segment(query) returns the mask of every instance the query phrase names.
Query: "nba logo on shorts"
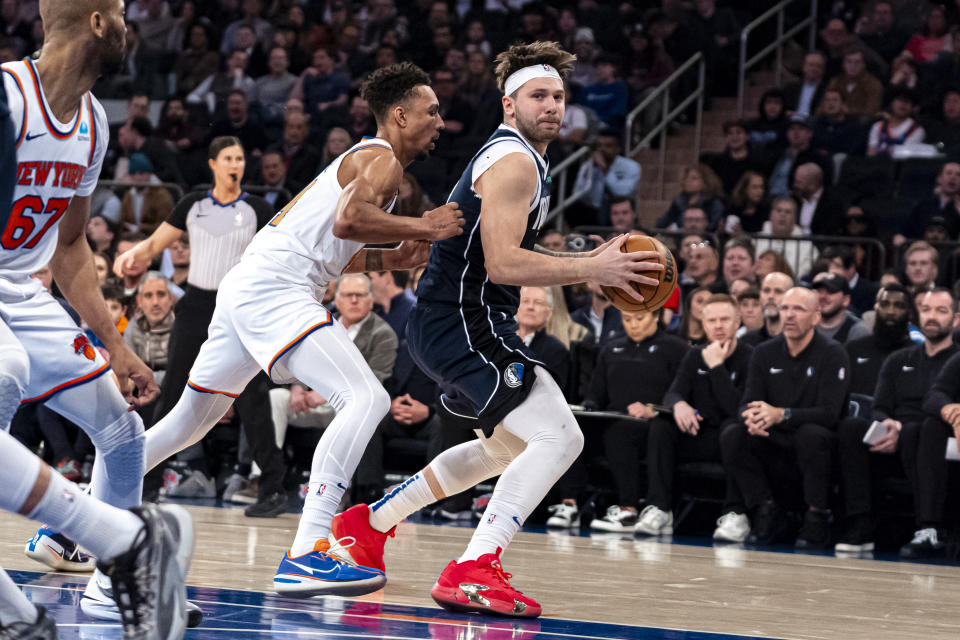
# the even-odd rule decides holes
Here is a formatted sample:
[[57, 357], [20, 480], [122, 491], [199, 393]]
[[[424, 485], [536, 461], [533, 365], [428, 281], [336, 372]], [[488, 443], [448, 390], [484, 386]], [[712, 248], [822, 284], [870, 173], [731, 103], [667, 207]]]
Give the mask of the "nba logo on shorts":
[[324, 493], [326, 489], [327, 485], [324, 483], [325, 484], [321, 484], [318, 490], [316, 495], [321, 497]]
[[524, 365], [521, 363], [512, 363], [505, 368], [503, 376], [505, 384], [511, 388], [516, 388], [521, 386], [524, 374]]
[[487, 524], [491, 524], [494, 522], [496, 518], [496, 514], [492, 514], [488, 517], [487, 522]]

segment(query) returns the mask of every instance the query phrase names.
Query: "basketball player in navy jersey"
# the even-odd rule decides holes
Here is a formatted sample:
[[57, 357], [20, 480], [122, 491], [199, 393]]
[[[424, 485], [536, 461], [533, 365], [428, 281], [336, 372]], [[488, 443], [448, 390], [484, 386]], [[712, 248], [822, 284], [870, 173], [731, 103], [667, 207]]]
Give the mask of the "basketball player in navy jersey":
[[397, 523], [420, 508], [500, 474], [501, 478], [466, 552], [446, 567], [430, 593], [436, 602], [448, 609], [530, 617], [540, 615], [540, 604], [511, 587], [499, 556], [532, 511], [581, 451], [583, 437], [556, 381], [515, 332], [520, 285], [563, 285], [586, 281], [630, 289], [631, 283], [656, 284], [658, 280], [640, 275], [641, 271], [660, 270], [653, 252], [620, 253], [625, 234], [584, 255], [536, 252], [534, 242], [548, 212], [550, 184], [546, 148], [557, 135], [564, 115], [563, 79], [576, 58], [551, 41], [511, 47], [497, 57], [496, 75], [503, 97], [504, 122], [473, 157], [449, 198], [459, 203], [465, 219], [464, 235], [433, 243], [428, 268], [419, 282], [417, 303], [410, 316], [407, 331], [410, 352], [420, 367], [443, 387], [445, 408], [475, 429], [478, 439], [443, 452], [423, 470], [374, 505], [357, 505], [333, 519], [332, 537], [357, 539], [349, 551], [357, 564], [383, 569], [383, 545]]

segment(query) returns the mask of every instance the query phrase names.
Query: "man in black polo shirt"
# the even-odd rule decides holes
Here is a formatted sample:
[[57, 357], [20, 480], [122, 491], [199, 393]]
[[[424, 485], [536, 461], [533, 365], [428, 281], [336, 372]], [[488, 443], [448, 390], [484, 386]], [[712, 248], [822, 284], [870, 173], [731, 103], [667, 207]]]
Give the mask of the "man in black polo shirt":
[[[719, 435], [723, 427], [737, 420], [739, 403], [746, 379], [751, 347], [739, 343], [736, 337], [739, 315], [733, 299], [728, 294], [715, 294], [709, 298], [702, 311], [702, 323], [709, 343], [688, 351], [673, 382], [664, 399], [664, 405], [673, 409], [673, 419], [658, 417], [650, 421], [647, 445], [647, 472], [648, 482], [647, 503], [635, 528], [637, 535], [670, 535], [673, 531], [673, 483], [677, 458], [702, 461], [721, 461]], [[733, 488], [729, 486], [727, 512], [719, 521], [720, 539], [741, 542], [749, 531], [749, 524]]]
[[659, 313], [639, 312], [622, 312], [622, 322], [626, 336], [612, 341], [599, 352], [591, 384], [585, 403], [587, 407], [600, 410], [623, 412], [635, 419], [615, 420], [604, 428], [603, 439], [606, 454], [620, 501], [608, 509], [605, 516], [592, 521], [591, 528], [606, 531], [633, 532], [638, 519], [637, 508], [640, 496], [639, 462], [642, 457], [650, 419], [657, 415], [651, 405], [662, 401], [688, 348], [684, 340], [659, 330]]
[[[925, 339], [923, 344], [909, 346], [894, 352], [883, 362], [875, 389], [871, 420], [864, 417], [849, 417], [842, 420], [838, 428], [840, 467], [848, 521], [844, 534], [835, 549], [842, 552], [865, 552], [874, 550], [874, 523], [872, 515], [872, 471], [879, 475], [898, 473], [896, 460], [888, 455], [870, 457], [870, 453], [891, 454], [899, 449], [904, 468], [919, 503], [917, 450], [922, 422], [926, 416], [922, 407], [924, 396], [949, 358], [959, 350], [952, 342], [954, 323], [954, 302], [952, 294], [945, 288], [922, 295], [918, 304], [919, 322]], [[870, 420], [882, 423], [887, 435], [871, 445], [864, 444], [863, 438], [870, 427]], [[878, 310], [878, 324], [882, 316]]]
[[745, 344], [756, 346], [765, 341], [780, 334], [782, 327], [780, 311], [780, 304], [784, 295], [794, 284], [793, 278], [786, 274], [779, 272], [772, 272], [763, 278], [760, 291], [760, 300], [764, 321], [764, 326], [758, 329], [747, 332], [740, 341]]
[[850, 361], [850, 392], [873, 397], [882, 364], [888, 355], [912, 344], [908, 333], [910, 314], [910, 292], [902, 285], [894, 282], [886, 285], [878, 292], [874, 306], [875, 316], [873, 330], [870, 335], [848, 341], [845, 345]]
[[726, 428], [721, 435], [721, 446], [725, 467], [744, 497], [747, 508], [753, 511], [752, 531], [747, 541], [753, 544], [769, 544], [783, 532], [785, 522], [781, 510], [774, 501], [773, 479], [798, 466], [803, 482], [803, 499], [807, 506], [803, 527], [796, 541], [797, 548], [825, 548], [829, 541], [829, 497], [831, 461], [836, 439], [834, 430], [843, 410], [849, 386], [849, 362], [842, 346], [818, 334], [815, 328], [820, 320], [817, 292], [801, 288], [792, 288], [784, 295], [780, 309], [783, 325], [783, 334], [754, 348], [741, 409], [741, 421]]
[[[942, 555], [946, 546], [941, 540], [948, 481], [948, 470], [945, 455], [948, 438], [960, 436], [960, 354], [952, 343], [951, 330], [958, 325], [957, 303], [947, 289], [937, 288], [919, 297], [918, 304], [921, 314], [921, 328], [926, 332], [927, 317], [936, 316], [943, 331], [943, 341], [951, 346], [953, 354], [943, 365], [924, 398], [922, 408], [926, 418], [920, 426], [915, 457], [910, 460], [915, 466], [914, 502], [918, 527], [911, 541], [900, 549], [900, 556], [906, 558], [922, 558]], [[907, 465], [907, 452], [904, 450], [904, 464]]]

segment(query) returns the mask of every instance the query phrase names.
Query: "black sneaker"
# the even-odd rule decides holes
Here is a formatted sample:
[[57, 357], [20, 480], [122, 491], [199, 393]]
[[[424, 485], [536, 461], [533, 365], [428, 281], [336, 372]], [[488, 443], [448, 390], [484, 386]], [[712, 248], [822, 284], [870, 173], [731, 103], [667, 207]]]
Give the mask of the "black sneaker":
[[145, 525], [130, 550], [108, 561], [98, 560], [97, 568], [110, 578], [113, 595], [121, 617], [125, 640], [176, 640], [182, 637], [187, 624], [187, 610], [185, 580], [193, 551], [194, 535], [190, 515], [182, 508], [172, 505], [159, 506], [147, 504], [130, 510], [143, 520]]
[[916, 531], [912, 540], [900, 549], [899, 554], [901, 558], [910, 559], [923, 559], [939, 557], [944, 555], [945, 551], [945, 544], [939, 540], [937, 528], [923, 528]]
[[263, 498], [256, 503], [247, 507], [244, 512], [247, 517], [268, 518], [274, 518], [286, 512], [288, 504], [288, 497], [286, 493], [276, 492]]
[[874, 525], [872, 519], [866, 515], [858, 515], [851, 518], [844, 533], [836, 544], [834, 548], [836, 552], [847, 553], [864, 553], [874, 551], [875, 546], [874, 541]]
[[34, 623], [18, 622], [0, 628], [0, 640], [57, 640], [57, 629], [55, 621], [46, 614], [46, 609], [42, 606], [37, 605], [37, 619]]
[[820, 550], [828, 548], [830, 539], [830, 526], [831, 514], [827, 511], [816, 511], [808, 509], [805, 514], [803, 524], [799, 534], [795, 542], [795, 548], [803, 550]]
[[782, 535], [787, 525], [786, 519], [782, 511], [776, 504], [772, 503], [765, 503], [759, 507], [751, 521], [753, 525], [750, 533], [746, 540], [747, 545], [767, 545], [772, 543]]

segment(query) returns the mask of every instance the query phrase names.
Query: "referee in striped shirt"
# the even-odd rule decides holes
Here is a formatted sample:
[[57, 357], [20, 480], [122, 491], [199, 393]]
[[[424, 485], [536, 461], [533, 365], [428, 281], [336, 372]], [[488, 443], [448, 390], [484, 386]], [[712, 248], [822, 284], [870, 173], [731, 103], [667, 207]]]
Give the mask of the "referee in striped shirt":
[[[120, 256], [114, 264], [118, 274], [131, 264], [148, 266], [155, 257], [188, 232], [191, 245], [191, 258], [185, 293], [175, 308], [175, 317], [169, 344], [168, 368], [153, 415], [154, 424], [173, 408], [185, 388], [189, 372], [204, 341], [214, 312], [218, 287], [223, 277], [240, 259], [244, 251], [257, 232], [272, 219], [274, 210], [266, 201], [243, 191], [241, 185], [245, 167], [244, 151], [240, 140], [230, 135], [214, 138], [209, 147], [209, 165], [213, 175], [213, 187], [208, 191], [188, 194], [175, 207], [169, 216], [150, 237]], [[268, 394], [269, 382], [267, 375], [262, 373], [253, 379], [236, 401], [236, 408], [256, 461], [262, 471], [257, 503], [247, 508], [246, 515], [256, 517], [275, 517], [286, 510], [287, 498], [282, 485], [285, 468], [282, 455], [275, 442]]]

